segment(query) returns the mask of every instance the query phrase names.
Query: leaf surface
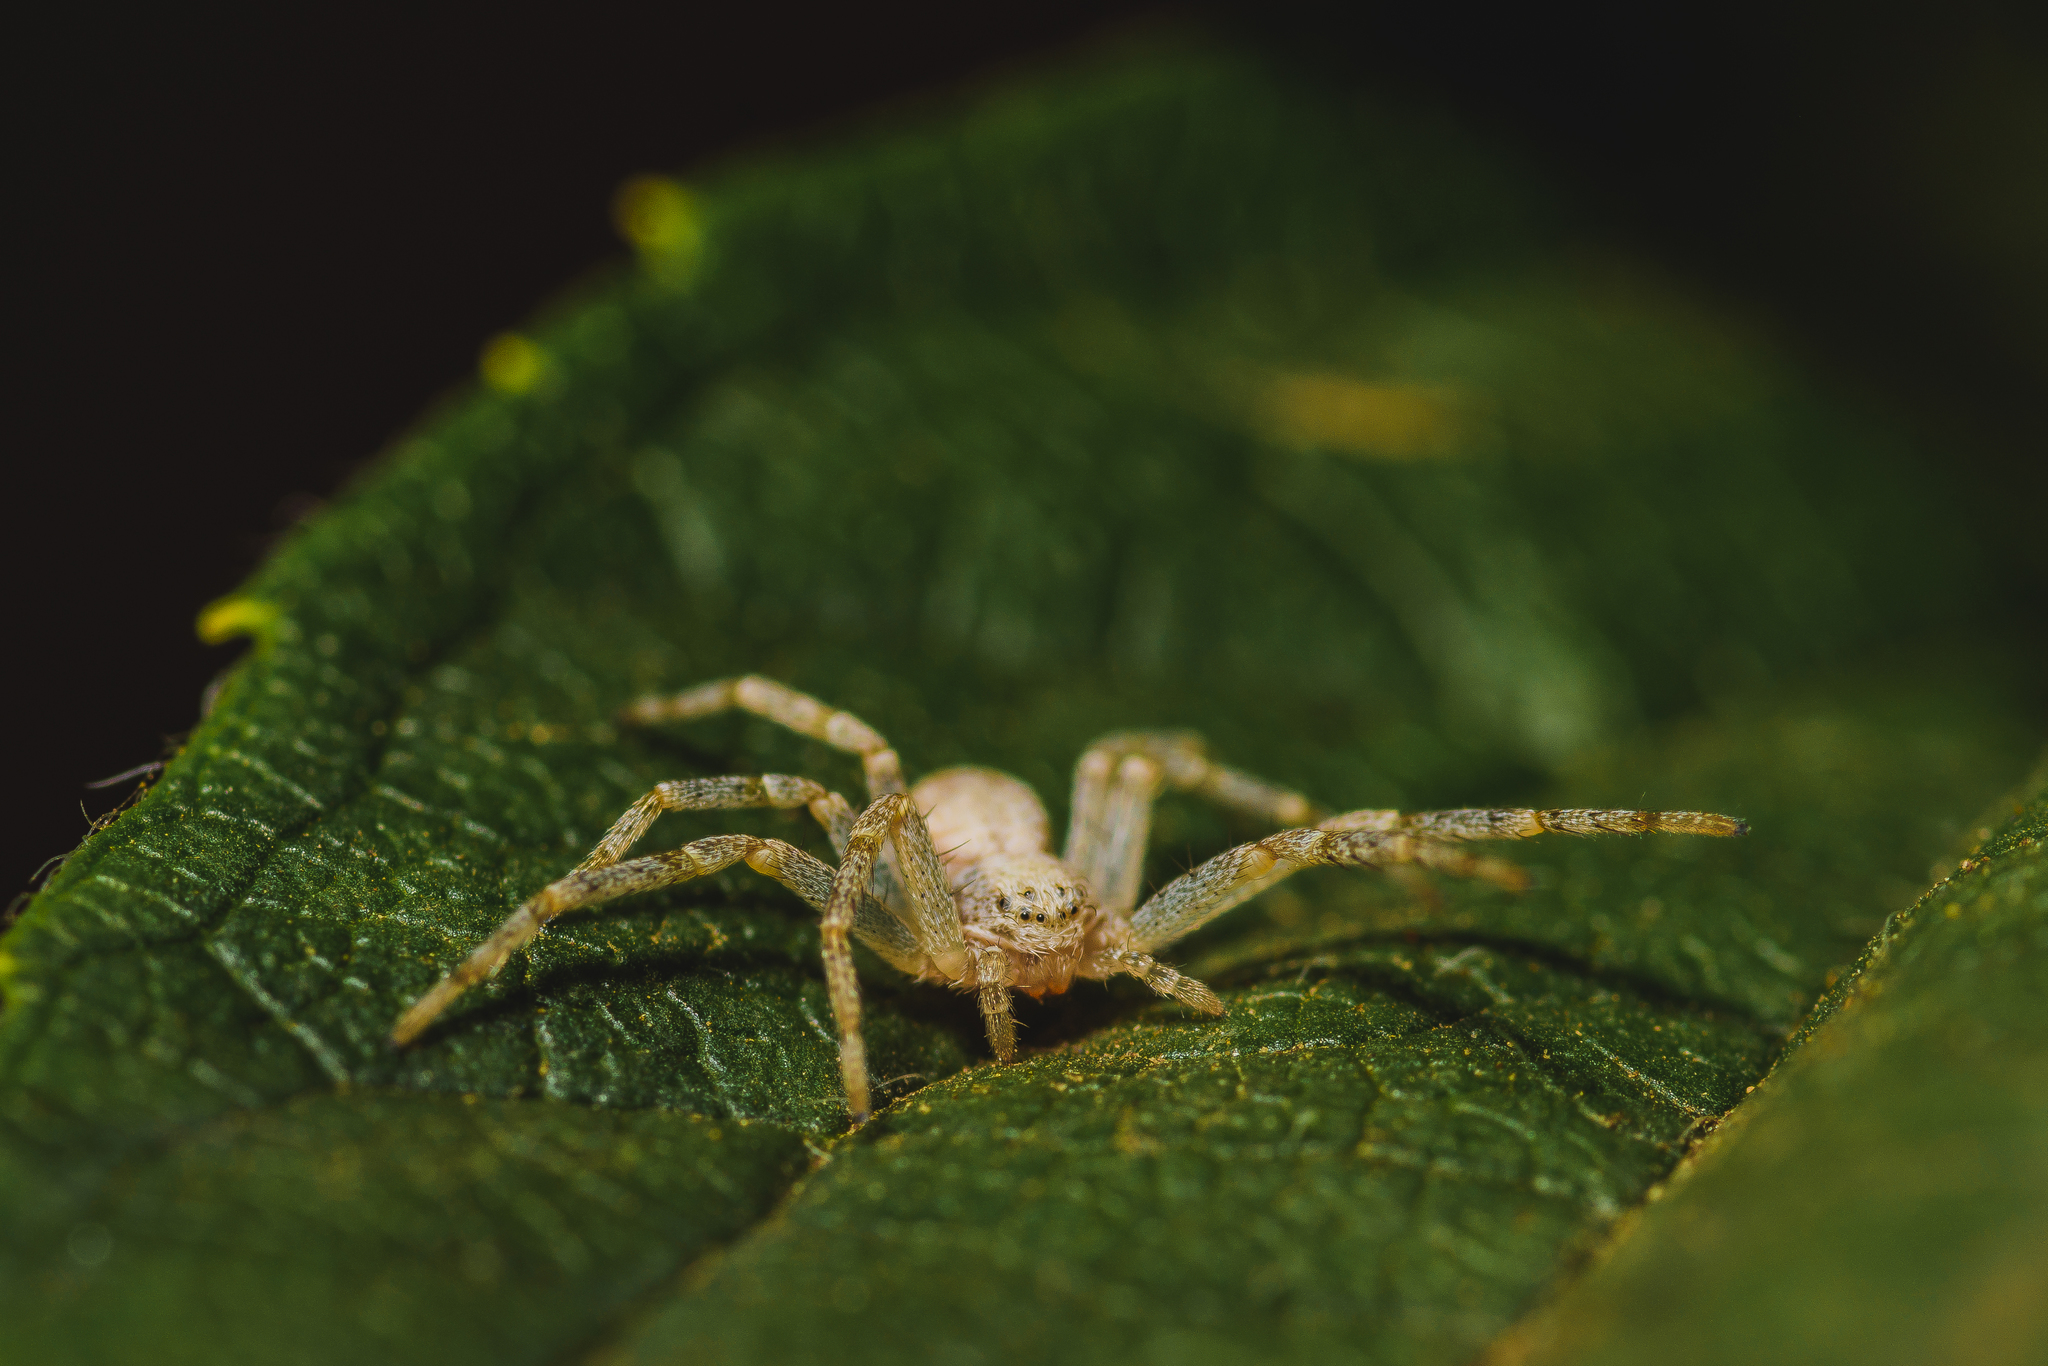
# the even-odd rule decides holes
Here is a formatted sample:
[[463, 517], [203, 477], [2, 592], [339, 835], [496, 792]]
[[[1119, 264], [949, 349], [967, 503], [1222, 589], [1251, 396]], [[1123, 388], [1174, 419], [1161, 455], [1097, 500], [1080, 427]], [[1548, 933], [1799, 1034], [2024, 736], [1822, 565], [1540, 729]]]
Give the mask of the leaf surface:
[[1718, 1134], [1673, 1193], [1647, 1211], [1601, 1267], [1505, 1345], [1500, 1359], [1543, 1362], [1721, 1361], [1810, 1362], [2030, 1361], [2048, 1355], [2048, 1265], [2039, 1238], [2048, 1210], [2048, 1034], [2040, 1007], [2048, 988], [2048, 801], [2038, 776], [2030, 800], [2012, 804], [1959, 868], [1890, 920], [1740, 1118]]
[[[258, 643], [156, 789], [75, 855], [0, 945], [0, 1313], [30, 1360], [360, 1360], [555, 1362], [598, 1342], [624, 1358], [939, 1359], [1463, 1360], [1496, 1335], [1743, 1096], [1813, 1001], [2033, 746], [2015, 655], [1888, 663], [1985, 587], [1966, 527], [1900, 441], [1810, 394], [1780, 358], [1645, 282], [1570, 266], [1575, 226], [1537, 191], [1423, 122], [1335, 101], [1238, 62], [1180, 53], [1052, 75], [923, 129], [717, 175], [645, 259], [540, 322], [484, 390], [437, 414], [207, 620]], [[396, 1013], [659, 779], [732, 772], [810, 772], [854, 794], [852, 763], [753, 720], [624, 732], [611, 719], [635, 695], [746, 670], [774, 674], [876, 723], [919, 771], [977, 761], [1023, 775], [1063, 814], [1067, 766], [1094, 734], [1138, 725], [1198, 728], [1220, 756], [1342, 808], [1512, 803], [1723, 809], [1752, 819], [1751, 840], [1535, 844], [1529, 894], [1305, 874], [1175, 949], [1233, 1008], [1215, 1023], [1093, 984], [1025, 1012], [1026, 1061], [990, 1065], [971, 1004], [863, 965], [868, 1043], [887, 1112], [855, 1136], [844, 1129], [814, 924], [798, 902], [742, 871], [562, 921], [404, 1054], [383, 1044]], [[1256, 830], [1177, 800], [1157, 821], [1154, 882]], [[794, 815], [749, 812], [657, 824], [656, 845], [739, 828], [824, 847]]]

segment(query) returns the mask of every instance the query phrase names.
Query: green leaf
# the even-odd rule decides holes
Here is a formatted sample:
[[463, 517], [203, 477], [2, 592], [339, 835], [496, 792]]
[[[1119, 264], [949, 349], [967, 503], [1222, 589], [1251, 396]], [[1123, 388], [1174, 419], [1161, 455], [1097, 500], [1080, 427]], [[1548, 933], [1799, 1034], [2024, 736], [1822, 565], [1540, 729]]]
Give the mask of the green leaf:
[[[486, 388], [436, 415], [202, 624], [258, 643], [158, 787], [70, 860], [0, 945], [0, 1320], [26, 1360], [560, 1361], [598, 1340], [631, 1357], [1463, 1360], [1494, 1337], [1736, 1104], [1813, 1001], [2036, 743], [2013, 656], [1894, 653], [1994, 601], [1963, 523], [1898, 439], [1812, 395], [1780, 358], [1606, 258], [1586, 267], [1578, 228], [1538, 192], [1428, 124], [1316, 95], [1285, 74], [1184, 52], [1128, 58], [1038, 81], [926, 128], [646, 194], [642, 261], [486, 355]], [[407, 1053], [383, 1043], [395, 1014], [658, 779], [726, 772], [809, 772], [854, 791], [851, 762], [751, 720], [622, 733], [609, 718], [635, 695], [751, 669], [781, 677], [875, 722], [918, 770], [985, 762], [1027, 777], [1061, 814], [1068, 765], [1094, 734], [1131, 725], [1199, 728], [1221, 756], [1343, 808], [1517, 802], [1727, 810], [1752, 819], [1751, 839], [1531, 845], [1529, 894], [1305, 874], [1175, 949], [1233, 1008], [1219, 1023], [1093, 984], [1024, 1011], [1025, 1061], [990, 1064], [971, 1003], [863, 964], [867, 1037], [885, 1113], [846, 1136], [814, 924], [795, 899], [741, 871], [560, 922]], [[1256, 831], [1189, 802], [1161, 809], [1153, 879]], [[660, 823], [656, 843], [740, 828], [823, 847], [795, 816], [750, 812]]]
[[[1219, 1026], [1154, 1007], [1005, 1072], [969, 1071], [921, 1092], [874, 1123], [875, 1140], [848, 1148], [702, 1282], [637, 1325], [619, 1361], [824, 1359], [816, 1344], [876, 1339], [875, 1361], [928, 1342], [935, 1359], [989, 1351], [986, 1324], [1002, 1321], [1004, 1351], [1023, 1361], [1078, 1354], [1089, 1360], [1469, 1360], [1557, 1271], [1667, 1174], [1679, 1153], [1740, 1101], [1780, 1045], [1766, 981], [1785, 991], [1793, 954], [1825, 944], [1825, 897], [1853, 876], [1838, 868], [1787, 870], [1785, 851], [1751, 846], [1544, 850], [1544, 885], [1523, 897], [1454, 894], [1435, 912], [1330, 886], [1308, 934], [1268, 925], [1194, 960], [1197, 972], [1220, 968], [1232, 1014]], [[1917, 776], [1875, 756], [1888, 736], [1925, 756], [1934, 737], [1892, 708], [1882, 726], [1818, 706], [1649, 748], [1633, 777], [1693, 794], [1747, 787], [1764, 826], [1809, 834], [1804, 853], [1880, 865], [1886, 820], [1854, 795], [1868, 781], [1898, 800]], [[1759, 1008], [1741, 1011], [1704, 983], [1681, 995], [1669, 981], [1704, 970], [1751, 975]], [[1806, 806], [1874, 822], [1833, 845], [1813, 836]], [[1805, 899], [1804, 914], [1770, 923], [1759, 898]], [[915, 1314], [900, 1337], [876, 1326]]]
[[2048, 1265], [2039, 1239], [2048, 1204], [2048, 960], [2048, 769], [1958, 870], [1889, 922], [1751, 1105], [1707, 1146], [1674, 1192], [1648, 1211], [1601, 1268], [1521, 1334], [1509, 1359], [1554, 1363], [1761, 1361], [1810, 1362], [2038, 1361], [2048, 1354]]
[[[275, 1360], [305, 1334], [318, 1338], [299, 1352], [312, 1360], [530, 1359], [536, 1345], [574, 1341], [673, 1271], [678, 1250], [728, 1239], [759, 1218], [803, 1164], [802, 1144], [783, 1128], [652, 1110], [633, 1111], [359, 1089], [301, 1095], [275, 1105], [235, 1109], [123, 1163], [62, 1233], [64, 1259], [45, 1259], [32, 1291], [66, 1306], [59, 1335], [9, 1332], [30, 1360], [132, 1360], [149, 1333], [173, 1332], [173, 1342], [150, 1353], [191, 1360]], [[32, 1222], [12, 1236], [55, 1230]], [[426, 1285], [418, 1280], [423, 1263], [436, 1268]]]

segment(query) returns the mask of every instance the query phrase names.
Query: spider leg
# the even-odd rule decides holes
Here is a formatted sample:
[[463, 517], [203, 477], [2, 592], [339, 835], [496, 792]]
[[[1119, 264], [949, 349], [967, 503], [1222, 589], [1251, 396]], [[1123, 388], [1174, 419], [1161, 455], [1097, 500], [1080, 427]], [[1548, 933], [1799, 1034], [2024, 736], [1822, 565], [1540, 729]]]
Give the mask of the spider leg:
[[[905, 790], [900, 760], [884, 738], [865, 722], [772, 679], [752, 675], [706, 683], [676, 694], [648, 696], [622, 709], [619, 719], [633, 725], [698, 719], [736, 708], [756, 714], [801, 734], [861, 757], [870, 798]], [[873, 893], [892, 906], [900, 906], [903, 900], [893, 858], [886, 854], [874, 872]], [[835, 850], [842, 853], [853, 815], [849, 807], [828, 826]]]
[[1747, 834], [1747, 822], [1717, 813], [1690, 811], [1649, 811], [1606, 809], [1487, 809], [1473, 808], [1403, 814], [1395, 811], [1358, 811], [1326, 820], [1320, 828], [1334, 830], [1400, 831], [1436, 840], [1468, 841], [1528, 838], [1545, 833], [1588, 835], [1604, 833], [1635, 834], [1659, 832], [1723, 837]]
[[1332, 818], [1313, 828], [1286, 831], [1221, 853], [1164, 887], [1130, 917], [1128, 948], [1145, 952], [1164, 947], [1300, 869], [1321, 864], [1384, 869], [1411, 864], [1454, 875], [1486, 879], [1515, 889], [1526, 885], [1527, 875], [1515, 866], [1472, 855], [1456, 846], [1464, 840], [1525, 838], [1547, 832], [1579, 834], [1661, 832], [1721, 836], [1746, 834], [1746, 822], [1714, 813], [1565, 809], [1475, 809], [1406, 814], [1390, 811], [1360, 811]]
[[1070, 824], [1064, 860], [1086, 878], [1103, 908], [1121, 916], [1137, 904], [1153, 802], [1166, 785], [1197, 793], [1225, 806], [1283, 826], [1299, 826], [1315, 818], [1315, 809], [1305, 796], [1209, 760], [1200, 737], [1188, 732], [1140, 731], [1106, 735], [1089, 746], [1076, 766]]
[[854, 818], [847, 800], [809, 779], [778, 774], [735, 776], [661, 782], [626, 810], [577, 869], [603, 868], [619, 861], [664, 812], [689, 810], [808, 807], [833, 843], [835, 851], [841, 850]]
[[[532, 940], [550, 921], [565, 913], [706, 876], [740, 861], [783, 884], [815, 907], [823, 907], [832, 884], [833, 870], [808, 854], [781, 841], [746, 835], [714, 836], [647, 857], [576, 870], [541, 889], [488, 938], [405, 1011], [393, 1028], [391, 1042], [400, 1048], [411, 1043], [467, 989], [493, 975], [512, 954]], [[863, 938], [898, 966], [906, 956], [921, 962], [915, 943], [888, 912], [868, 899], [854, 923]]]
[[627, 723], [644, 724], [694, 720], [736, 708], [759, 715], [798, 733], [861, 757], [870, 798], [904, 791], [905, 786], [899, 757], [878, 732], [856, 717], [768, 678], [751, 675], [706, 683], [677, 694], [642, 698], [623, 709], [619, 716]]
[[[958, 913], [923, 817], [904, 793], [878, 796], [855, 821], [824, 907], [823, 934], [827, 980], [841, 1041], [841, 1065], [849, 1112], [858, 1124], [869, 1113], [869, 1091], [864, 1046], [859, 1030], [860, 1000], [845, 936], [885, 846], [893, 847], [910, 902], [904, 924], [924, 962], [914, 969], [950, 982], [979, 987], [992, 1045], [1005, 1057], [1014, 1052], [1008, 1005], [1008, 958], [995, 949], [994, 956], [1002, 958], [1000, 983], [983, 978], [999, 970], [988, 953], [970, 954], [963, 938]], [[992, 995], [1001, 999], [1001, 1025], [991, 1012]]]
[[[662, 782], [627, 809], [578, 868], [531, 897], [498, 930], [406, 1011], [392, 1032], [394, 1044], [410, 1043], [467, 988], [497, 972], [506, 959], [561, 913], [702, 876], [742, 859], [790, 888], [821, 909], [833, 875], [827, 866], [781, 841], [734, 835], [699, 841], [668, 853], [620, 864], [620, 859], [664, 811], [807, 806], [840, 846], [854, 822], [846, 800], [807, 778], [773, 774]], [[863, 905], [862, 936], [894, 964], [907, 954], [919, 963], [914, 942], [895, 919], [870, 902]]]

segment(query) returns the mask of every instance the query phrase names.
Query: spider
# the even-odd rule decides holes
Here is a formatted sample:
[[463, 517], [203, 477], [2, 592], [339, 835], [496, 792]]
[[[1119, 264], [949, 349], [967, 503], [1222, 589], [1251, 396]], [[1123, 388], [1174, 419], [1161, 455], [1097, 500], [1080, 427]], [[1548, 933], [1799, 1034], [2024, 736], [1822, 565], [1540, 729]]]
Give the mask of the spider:
[[[931, 774], [907, 791], [898, 756], [879, 733], [858, 718], [768, 678], [748, 675], [634, 703], [620, 715], [628, 724], [681, 723], [738, 707], [861, 758], [870, 802], [857, 816], [844, 797], [807, 778], [777, 774], [663, 781], [627, 809], [578, 868], [543, 888], [401, 1015], [391, 1035], [394, 1046], [410, 1045], [466, 989], [491, 976], [552, 920], [563, 913], [711, 874], [739, 862], [776, 880], [822, 913], [823, 956], [849, 1116], [858, 1125], [870, 1114], [870, 1090], [849, 934], [912, 978], [976, 994], [994, 1056], [1009, 1063], [1016, 1051], [1010, 992], [1063, 994], [1076, 977], [1101, 980], [1124, 973], [1200, 1013], [1221, 1016], [1226, 1008], [1208, 987], [1154, 958], [1159, 951], [1302, 868], [1324, 865], [1397, 870], [1415, 866], [1521, 889], [1528, 879], [1519, 867], [1466, 853], [1463, 841], [1522, 838], [1545, 832], [1744, 835], [1747, 823], [1719, 814], [1683, 811], [1470, 809], [1415, 813], [1367, 809], [1321, 819], [1306, 797], [1209, 760], [1197, 735], [1142, 730], [1112, 734], [1087, 747], [1077, 765], [1065, 852], [1052, 853], [1047, 810], [1030, 785], [993, 769], [962, 766]], [[1197, 793], [1232, 809], [1289, 828], [1210, 858], [1137, 904], [1152, 804], [1166, 786]], [[784, 841], [745, 835], [713, 836], [662, 853], [621, 861], [663, 811], [806, 806], [824, 829], [841, 862], [836, 870]]]

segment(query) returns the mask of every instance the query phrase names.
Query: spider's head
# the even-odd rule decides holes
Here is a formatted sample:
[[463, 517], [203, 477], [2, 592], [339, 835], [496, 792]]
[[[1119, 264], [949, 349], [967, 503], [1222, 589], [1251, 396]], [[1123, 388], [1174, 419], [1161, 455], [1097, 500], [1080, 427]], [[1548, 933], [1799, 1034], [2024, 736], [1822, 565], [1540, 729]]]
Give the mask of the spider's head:
[[1027, 954], [1049, 955], [1078, 953], [1094, 907], [1093, 898], [1082, 879], [1057, 858], [1047, 853], [999, 854], [980, 861], [958, 889], [957, 900], [963, 921], [1007, 940]]

